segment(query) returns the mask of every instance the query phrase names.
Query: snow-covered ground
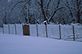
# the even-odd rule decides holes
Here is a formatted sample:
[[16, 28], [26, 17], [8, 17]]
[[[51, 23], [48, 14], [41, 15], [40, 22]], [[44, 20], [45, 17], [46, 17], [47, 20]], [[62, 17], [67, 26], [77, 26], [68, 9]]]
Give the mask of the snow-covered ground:
[[47, 38], [34, 37], [30, 36], [31, 37], [26, 36], [18, 35], [0, 34], [0, 54], [82, 54], [82, 42], [78, 42], [70, 41], [59, 40]]
[[[0, 30], [0, 34], [4, 33], [5, 34], [12, 34], [23, 35], [23, 33], [22, 24], [7, 24], [9, 25], [4, 24], [2, 29], [1, 27]], [[43, 24], [37, 24], [39, 25], [34, 24], [30, 24], [30, 36], [37, 36], [37, 32], [38, 34], [38, 36], [41, 37], [46, 37], [45, 25]], [[73, 30], [72, 25], [60, 25], [61, 27], [61, 38], [67, 40], [73, 40]], [[51, 38], [59, 38], [60, 34], [59, 36], [59, 25], [55, 24], [48, 24], [47, 27], [48, 37]], [[76, 40], [82, 41], [82, 25], [76, 25], [75, 23], [74, 27], [76, 38]], [[38, 32], [37, 31], [37, 27], [35, 26], [38, 26]]]

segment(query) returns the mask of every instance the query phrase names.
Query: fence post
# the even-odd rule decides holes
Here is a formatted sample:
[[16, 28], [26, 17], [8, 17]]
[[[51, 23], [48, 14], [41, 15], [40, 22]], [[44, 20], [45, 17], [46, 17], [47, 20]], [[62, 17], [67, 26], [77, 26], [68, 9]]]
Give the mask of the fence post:
[[48, 37], [47, 26], [47, 22], [45, 25], [46, 35], [46, 37]]
[[4, 24], [3, 26], [3, 35], [4, 33]]
[[9, 33], [10, 35], [10, 25], [8, 23], [8, 27]]
[[37, 37], [39, 36], [38, 33], [38, 24], [36, 24], [36, 27]]
[[61, 24], [59, 24], [59, 37], [60, 35], [59, 39], [61, 39]]
[[48, 37], [47, 26], [47, 21], [42, 22], [46, 25], [45, 26], [46, 37]]
[[72, 25], [73, 33], [73, 41], [75, 41], [75, 34], [74, 25]]
[[15, 34], [17, 34], [16, 25], [15, 23]]

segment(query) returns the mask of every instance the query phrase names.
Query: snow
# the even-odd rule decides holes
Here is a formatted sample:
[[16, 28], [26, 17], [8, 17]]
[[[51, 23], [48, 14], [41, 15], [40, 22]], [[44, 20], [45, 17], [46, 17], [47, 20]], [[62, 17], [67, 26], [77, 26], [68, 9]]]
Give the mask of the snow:
[[31, 37], [25, 36], [20, 35], [22, 36], [19, 35], [14, 35], [4, 34], [0, 34], [0, 54], [82, 54], [82, 42], [67, 41], [62, 40], [58, 40], [46, 38], [35, 37], [29, 36]]
[[48, 25], [48, 36], [51, 38], [59, 38], [59, 25], [55, 25], [51, 24], [53, 25]]
[[16, 24], [16, 26], [17, 34], [22, 35], [23, 35], [23, 31], [22, 24]]
[[10, 35], [11, 34], [15, 34], [15, 25], [13, 24], [9, 24]]
[[9, 25], [5, 24], [3, 24], [3, 33], [6, 34], [10, 33], [10, 30]]
[[14, 34], [23, 35], [23, 31], [22, 24], [3, 24], [3, 28], [0, 28], [0, 33], [3, 34], [1, 33], [8, 34]]
[[61, 25], [61, 32], [62, 30], [61, 34], [63, 39], [67, 39], [68, 37], [73, 36], [73, 31], [72, 26], [68, 25]]
[[38, 24], [38, 33], [40, 37], [46, 37], [46, 33], [45, 26], [44, 24], [40, 24], [39, 26]]
[[75, 29], [75, 34], [77, 38], [77, 40], [78, 40], [82, 41], [82, 25], [77, 26], [76, 24]]
[[30, 27], [30, 36], [37, 36], [36, 25], [31, 24]]
[[75, 32], [77, 36], [78, 34], [81, 38], [82, 34], [82, 25], [78, 25], [80, 26], [75, 26]]

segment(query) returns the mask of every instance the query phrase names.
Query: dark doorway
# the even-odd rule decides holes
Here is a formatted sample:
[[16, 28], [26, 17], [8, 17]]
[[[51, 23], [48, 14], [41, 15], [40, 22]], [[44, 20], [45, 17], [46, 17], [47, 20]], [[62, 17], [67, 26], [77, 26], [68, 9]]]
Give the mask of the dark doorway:
[[29, 37], [30, 33], [30, 30], [29, 25], [25, 24], [24, 26], [23, 24], [23, 35], [28, 35]]

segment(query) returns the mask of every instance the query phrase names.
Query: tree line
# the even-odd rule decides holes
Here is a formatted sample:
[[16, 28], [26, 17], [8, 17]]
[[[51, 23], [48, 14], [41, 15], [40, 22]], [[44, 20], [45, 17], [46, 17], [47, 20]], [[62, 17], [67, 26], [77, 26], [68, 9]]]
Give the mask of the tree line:
[[[15, 3], [11, 4], [13, 6], [9, 8], [9, 11], [5, 10], [7, 11], [4, 11], [4, 15], [3, 16], [2, 14], [3, 18], [2, 20], [4, 24], [11, 23], [13, 21], [13, 23], [27, 23], [34, 24], [39, 23], [40, 24], [44, 22], [45, 21], [49, 24], [50, 23], [61, 24], [59, 23], [63, 24], [78, 23], [82, 23], [82, 17], [81, 19], [82, 15], [82, 0], [21, 0], [17, 1]], [[15, 20], [11, 20], [13, 19], [11, 18], [15, 18]]]

